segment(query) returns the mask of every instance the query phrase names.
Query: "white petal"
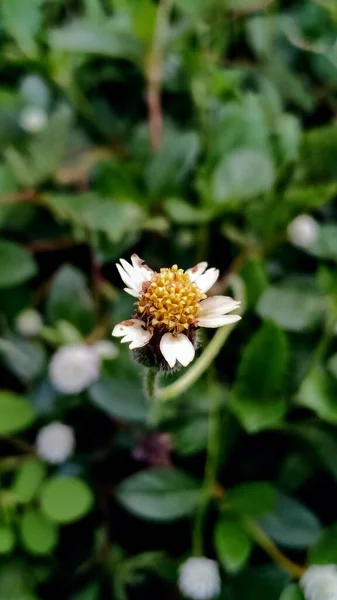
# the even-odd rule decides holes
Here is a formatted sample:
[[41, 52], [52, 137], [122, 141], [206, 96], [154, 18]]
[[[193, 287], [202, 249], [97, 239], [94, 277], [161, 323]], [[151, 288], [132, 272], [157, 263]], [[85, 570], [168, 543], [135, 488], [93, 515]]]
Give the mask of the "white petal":
[[123, 269], [121, 265], [117, 264], [116, 265], [116, 266], [119, 272], [120, 276], [122, 280], [130, 289], [134, 289], [136, 291], [140, 291], [141, 287], [142, 286], [138, 283], [133, 281], [132, 277]]
[[129, 319], [131, 320], [124, 321], [116, 325], [113, 330], [112, 335], [116, 337], [122, 337], [121, 343], [130, 343], [130, 349], [133, 349], [145, 346], [150, 340], [153, 334], [149, 331], [145, 329], [144, 324], [142, 321], [135, 319]]
[[236, 315], [231, 315], [209, 316], [208, 315], [203, 317], [198, 318], [197, 323], [199, 327], [204, 327], [215, 328], [234, 323], [240, 320], [242, 316]]
[[196, 282], [196, 283], [199, 288], [201, 292], [207, 292], [214, 284], [217, 280], [219, 276], [219, 270], [214, 268], [210, 268], [203, 274], [199, 276]]
[[161, 339], [160, 344], [160, 349], [165, 359], [171, 368], [175, 366], [177, 359], [183, 366], [187, 366], [194, 358], [195, 352], [193, 345], [187, 337], [186, 335], [182, 334], [175, 336], [170, 333], [165, 333]]
[[214, 296], [206, 299], [200, 302], [200, 307], [198, 315], [203, 316], [209, 315], [210, 316], [222, 315], [232, 311], [240, 307], [240, 302], [235, 300], [230, 297], [222, 296]]
[[200, 262], [192, 268], [186, 270], [186, 274], [188, 274], [192, 282], [195, 282], [206, 269], [209, 263], [205, 262]]
[[139, 298], [140, 294], [140, 293], [136, 291], [131, 289], [132, 288], [123, 288], [125, 292], [126, 292], [132, 296], [138, 298]]
[[[121, 264], [116, 265], [122, 280], [127, 286], [127, 292], [136, 297], [139, 297], [140, 291], [141, 293], [143, 283], [150, 280], [154, 271], [144, 266], [142, 266], [143, 262], [137, 255], [132, 255], [131, 259], [132, 265], [122, 258], [120, 260]], [[130, 293], [132, 289], [133, 293]]]

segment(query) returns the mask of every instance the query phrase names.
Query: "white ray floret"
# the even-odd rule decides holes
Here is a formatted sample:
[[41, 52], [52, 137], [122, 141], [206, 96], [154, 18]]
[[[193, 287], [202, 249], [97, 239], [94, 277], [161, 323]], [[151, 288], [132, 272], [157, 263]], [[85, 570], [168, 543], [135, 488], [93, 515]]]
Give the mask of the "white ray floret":
[[168, 332], [163, 335], [160, 342], [160, 348], [161, 352], [171, 368], [173, 368], [177, 361], [183, 366], [187, 366], [193, 359], [195, 355], [195, 350], [191, 342], [185, 334], [174, 335]]
[[124, 259], [120, 258], [121, 265], [119, 264], [116, 265], [122, 280], [126, 284], [127, 288], [124, 288], [126, 292], [133, 296], [138, 298], [142, 290], [143, 283], [150, 280], [153, 274], [152, 270], [146, 267], [142, 266], [143, 262], [135, 253], [131, 258], [132, 265]]
[[140, 320], [134, 319], [129, 319], [131, 320], [124, 321], [114, 327], [112, 334], [116, 337], [122, 337], [121, 343], [130, 343], [130, 349], [134, 349], [142, 347], [146, 345], [150, 340], [153, 334], [145, 328], [145, 324]]

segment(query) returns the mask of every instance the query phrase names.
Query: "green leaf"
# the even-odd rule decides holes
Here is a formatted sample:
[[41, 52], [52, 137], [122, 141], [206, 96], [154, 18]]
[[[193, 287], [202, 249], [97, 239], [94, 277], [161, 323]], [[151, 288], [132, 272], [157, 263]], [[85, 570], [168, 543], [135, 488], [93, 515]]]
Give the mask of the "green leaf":
[[176, 452], [183, 456], [188, 456], [200, 452], [205, 449], [207, 445], [208, 427], [208, 420], [207, 415], [191, 418], [185, 423], [178, 423], [173, 432], [173, 445]]
[[282, 569], [276, 565], [269, 564], [261, 567], [250, 568], [246, 570], [235, 579], [233, 585], [233, 594], [235, 599], [241, 600], [279, 600], [281, 594], [285, 587], [290, 581], [289, 575]]
[[277, 489], [267, 482], [253, 482], [241, 484], [227, 491], [224, 506], [225, 508], [229, 508], [240, 514], [256, 517], [261, 516], [273, 510], [275, 506], [277, 497]]
[[20, 501], [26, 503], [30, 502], [35, 498], [40, 487], [46, 475], [47, 471], [46, 466], [39, 460], [35, 458], [30, 458], [22, 464], [16, 472], [12, 488], [12, 490]]
[[195, 131], [185, 132], [179, 132], [170, 130], [165, 133], [163, 144], [161, 148], [151, 159], [146, 172], [146, 181], [151, 194], [155, 196], [162, 193], [166, 195], [175, 191], [183, 181], [195, 165], [200, 151], [200, 140], [198, 135]]
[[319, 226], [318, 235], [309, 251], [316, 256], [320, 258], [330, 259], [337, 260], [337, 225], [332, 223], [328, 224], [322, 224]]
[[81, 479], [74, 477], [55, 476], [47, 481], [42, 488], [40, 498], [42, 510], [46, 516], [56, 523], [67, 524], [78, 520], [85, 516], [91, 510], [94, 500], [91, 490], [87, 484]]
[[57, 272], [54, 278], [47, 301], [46, 310], [47, 317], [50, 322], [54, 324], [60, 321], [66, 321], [70, 323], [84, 334], [88, 334], [92, 330], [95, 320], [95, 312], [93, 298], [87, 286], [86, 278], [81, 271], [69, 265], [63, 265]]
[[58, 543], [58, 529], [56, 525], [49, 521], [46, 517], [36, 510], [31, 509], [31, 510], [25, 512], [20, 522], [20, 531], [21, 541], [25, 549], [30, 553], [34, 555], [49, 555]]
[[[147, 413], [147, 409], [145, 397], [142, 388], [138, 379], [134, 380], [119, 376], [112, 378], [104, 378], [90, 386], [89, 391], [89, 396], [92, 403], [100, 409], [110, 416], [132, 422], [145, 422]], [[123, 400], [127, 397], [127, 401]]]
[[264, 515], [262, 519], [259, 521], [260, 525], [268, 535], [279, 545], [292, 548], [307, 548], [316, 542], [321, 532], [321, 526], [319, 521], [315, 515], [306, 507], [296, 500], [283, 494], [279, 493], [276, 503], [275, 509], [269, 514]]
[[21, 49], [29, 54], [34, 54], [35, 49], [34, 38], [37, 33], [41, 23], [41, 13], [40, 8], [41, 0], [29, 0], [29, 3], [24, 0], [2, 0], [1, 7], [1, 14], [4, 27], [8, 34], [12, 36], [16, 41]]
[[337, 455], [337, 442], [334, 431], [330, 433], [311, 424], [305, 423], [305, 424], [295, 426], [295, 433], [310, 444], [312, 451], [318, 459], [322, 466], [337, 480], [337, 463], [335, 459]]
[[30, 279], [35, 275], [37, 270], [35, 261], [23, 247], [15, 243], [5, 240], [0, 240], [0, 254], [1, 258], [0, 269], [0, 288], [9, 288], [20, 284]]
[[24, 430], [32, 424], [34, 420], [34, 411], [27, 399], [24, 397], [9, 391], [0, 391], [0, 434], [12, 434]]
[[47, 360], [46, 351], [42, 343], [23, 340], [13, 336], [8, 339], [0, 339], [0, 352], [3, 359], [9, 369], [25, 383], [30, 383], [35, 379], [40, 376], [45, 368]]
[[292, 585], [287, 586], [280, 596], [280, 600], [305, 600], [302, 592], [298, 585], [294, 584], [290, 584]]
[[333, 564], [337, 563], [337, 523], [334, 523], [333, 525], [323, 531], [323, 532], [316, 544], [310, 549], [308, 559], [310, 564]]
[[78, 19], [68, 23], [64, 26], [51, 31], [49, 37], [49, 42], [52, 48], [64, 52], [71, 52], [87, 54], [101, 55], [116, 58], [123, 58], [138, 61], [142, 53], [142, 47], [132, 34], [130, 30], [120, 25], [119, 19], [106, 18], [104, 23], [99, 23], [82, 19]]
[[265, 323], [253, 336], [245, 348], [238, 369], [238, 374], [235, 385], [236, 393], [240, 396], [262, 400], [270, 397], [278, 393], [282, 388], [284, 382], [288, 360], [288, 348], [286, 335], [278, 326], [272, 323]]
[[68, 138], [72, 115], [68, 107], [63, 107], [55, 112], [44, 129], [39, 134], [35, 136], [28, 148], [28, 157], [31, 173], [34, 179], [34, 185], [40, 184], [49, 177], [53, 175], [61, 160], [65, 152]]
[[139, 205], [126, 199], [122, 201], [103, 198], [97, 194], [89, 192], [75, 195], [51, 194], [45, 195], [45, 205], [54, 213], [55, 217], [63, 221], [71, 223], [75, 227], [76, 235], [83, 239], [88, 238], [88, 232], [100, 232], [105, 233], [109, 240], [113, 243], [117, 243], [122, 242], [126, 234], [139, 230], [142, 226], [146, 226], [146, 222], [145, 213]]
[[270, 286], [263, 294], [259, 301], [257, 308], [257, 312], [263, 319], [271, 319], [281, 327], [288, 331], [300, 332], [314, 327], [322, 316], [325, 307], [324, 298], [318, 294], [318, 292], [303, 281], [294, 282], [290, 280], [276, 285]]
[[134, 474], [119, 484], [116, 490], [116, 496], [119, 502], [127, 509], [139, 517], [155, 521], [169, 521], [184, 517], [194, 512], [198, 502], [200, 487], [199, 483], [193, 478], [178, 469], [160, 469], [154, 468]]
[[71, 596], [70, 600], [99, 600], [100, 586], [98, 581], [95, 581], [84, 589], [72, 596]]
[[3, 598], [7, 600], [39, 600], [34, 591], [36, 584], [31, 564], [29, 567], [23, 560], [16, 559], [2, 561], [0, 568], [0, 587]]
[[215, 170], [213, 175], [212, 186], [212, 193], [215, 201], [222, 204], [232, 200], [249, 199], [264, 193], [272, 188], [275, 178], [274, 166], [268, 155], [250, 148], [242, 148], [225, 155]]
[[182, 225], [192, 225], [203, 224], [211, 220], [213, 216], [212, 212], [192, 205], [178, 198], [169, 198], [164, 203], [165, 209], [173, 223], [176, 223]]
[[265, 263], [260, 259], [252, 257], [247, 262], [242, 270], [242, 275], [246, 288], [246, 294], [247, 308], [255, 306], [260, 297], [267, 287], [268, 285], [268, 277]]
[[286, 336], [282, 330], [273, 323], [265, 323], [253, 337], [245, 348], [238, 369], [238, 373], [230, 406], [244, 427], [249, 431], [257, 431], [274, 425], [281, 420], [284, 415], [286, 408], [284, 401], [280, 396], [285, 378], [288, 361], [288, 349]]
[[336, 400], [337, 386], [335, 381], [324, 372], [322, 368], [316, 366], [304, 380], [296, 397], [296, 401], [300, 404], [312, 410], [322, 419], [333, 424], [337, 423], [337, 404]]
[[334, 154], [337, 141], [337, 127], [335, 123], [327, 124], [327, 125], [311, 129], [304, 134], [302, 144], [302, 164], [311, 181], [327, 181], [335, 179], [337, 171], [336, 163]]
[[253, 399], [232, 395], [230, 403], [230, 408], [234, 414], [235, 414], [242, 426], [247, 432], [254, 433], [267, 429], [272, 429], [280, 424], [286, 415], [287, 407], [286, 401], [282, 398], [278, 399], [271, 399], [260, 403]]
[[284, 202], [290, 206], [296, 208], [296, 212], [305, 212], [321, 206], [331, 201], [337, 193], [337, 184], [333, 182], [320, 185], [313, 185], [309, 186], [305, 185], [300, 186], [294, 185], [289, 186], [286, 191], [284, 197]]
[[214, 540], [216, 551], [219, 559], [226, 571], [231, 573], [235, 573], [242, 569], [249, 557], [252, 547], [252, 543], [240, 521], [238, 520], [223, 517], [216, 523]]
[[8, 526], [3, 526], [5, 525], [1, 526], [0, 527], [0, 555], [7, 554], [11, 552], [14, 549], [15, 545], [15, 536], [13, 530]]

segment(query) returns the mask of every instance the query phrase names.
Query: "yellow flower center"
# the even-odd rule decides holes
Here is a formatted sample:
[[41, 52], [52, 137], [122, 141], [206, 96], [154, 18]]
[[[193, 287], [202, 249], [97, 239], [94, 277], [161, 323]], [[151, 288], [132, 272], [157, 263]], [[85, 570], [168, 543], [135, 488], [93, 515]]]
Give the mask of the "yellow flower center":
[[138, 302], [137, 310], [143, 320], [146, 320], [147, 324], [177, 334], [187, 330], [195, 323], [200, 301], [207, 297], [201, 292], [196, 283], [191, 282], [190, 278], [182, 269], [178, 269], [178, 265], [174, 265], [170, 268], [162, 268], [159, 273], [155, 272], [150, 281], [143, 284], [143, 291]]

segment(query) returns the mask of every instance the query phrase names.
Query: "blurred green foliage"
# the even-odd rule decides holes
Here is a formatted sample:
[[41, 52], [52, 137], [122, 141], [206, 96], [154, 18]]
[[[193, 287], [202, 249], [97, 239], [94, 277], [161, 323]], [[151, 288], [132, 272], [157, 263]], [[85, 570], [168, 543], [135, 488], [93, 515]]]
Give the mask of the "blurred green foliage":
[[[191, 552], [191, 542], [218, 561], [222, 570], [222, 600], [301, 600], [295, 565], [336, 563], [337, 421], [337, 207], [337, 4], [331, 0], [0, 0], [0, 350], [2, 390], [0, 394], [0, 589], [3, 600], [74, 600], [176, 598], [177, 567]], [[245, 314], [208, 373], [178, 398], [150, 407], [142, 390], [141, 371], [125, 350], [101, 361], [99, 379], [78, 393], [61, 393], [50, 380], [48, 364], [53, 353], [64, 346], [108, 340], [114, 324], [132, 315], [132, 300], [123, 293], [113, 261], [136, 252], [154, 269], [178, 263], [184, 269], [204, 259], [222, 271], [214, 292], [220, 294], [237, 281], [244, 299]], [[77, 449], [64, 463], [52, 465], [36, 454], [36, 436], [43, 426], [59, 420], [73, 428]], [[305, 212], [316, 218], [315, 240], [300, 249], [289, 233], [289, 223]], [[22, 321], [27, 308], [39, 311], [41, 327]], [[272, 548], [284, 552], [295, 567], [287, 569]], [[215, 438], [217, 464], [210, 471], [209, 462]]]

